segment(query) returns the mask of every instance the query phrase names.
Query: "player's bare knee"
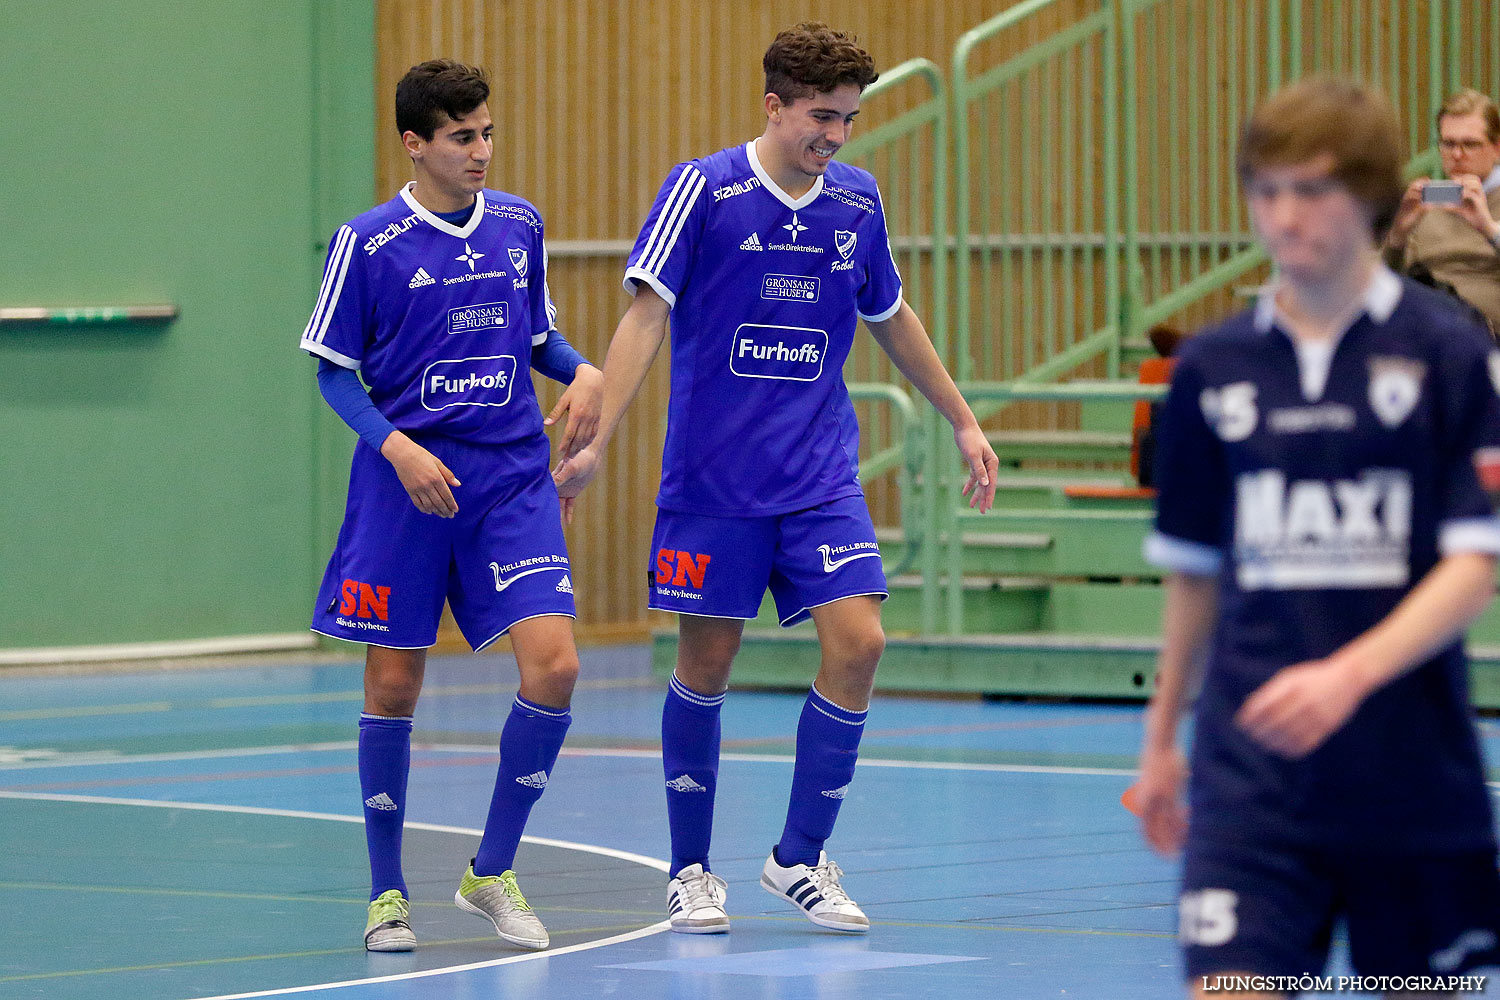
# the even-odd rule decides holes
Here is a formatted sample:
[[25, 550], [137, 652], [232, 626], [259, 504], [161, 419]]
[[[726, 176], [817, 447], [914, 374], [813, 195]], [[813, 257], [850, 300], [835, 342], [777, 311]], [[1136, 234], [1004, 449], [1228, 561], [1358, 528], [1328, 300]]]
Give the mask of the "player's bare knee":
[[847, 671], [854, 674], [867, 673], [872, 679], [879, 661], [885, 649], [886, 639], [882, 626], [877, 621], [845, 638], [840, 644], [840, 648], [837, 653]]

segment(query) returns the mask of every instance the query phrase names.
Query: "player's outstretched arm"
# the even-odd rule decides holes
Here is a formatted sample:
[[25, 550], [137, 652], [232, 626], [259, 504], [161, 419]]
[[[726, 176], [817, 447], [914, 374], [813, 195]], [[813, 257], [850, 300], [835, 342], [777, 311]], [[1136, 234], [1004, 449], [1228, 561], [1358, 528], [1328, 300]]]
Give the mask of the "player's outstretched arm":
[[602, 407], [596, 432], [588, 445], [559, 463], [553, 474], [560, 495], [564, 498], [565, 516], [571, 518], [572, 504], [566, 502], [580, 493], [595, 475], [604, 450], [628, 407], [637, 394], [665, 338], [670, 305], [647, 285], [641, 282], [633, 301], [618, 325], [607, 352], [603, 375]]
[[1165, 581], [1162, 648], [1158, 658], [1154, 692], [1147, 707], [1144, 738], [1140, 758], [1140, 778], [1135, 788], [1134, 810], [1140, 815], [1143, 835], [1151, 847], [1163, 855], [1178, 852], [1186, 835], [1187, 821], [1182, 792], [1187, 768], [1176, 739], [1180, 718], [1198, 689], [1207, 645], [1217, 614], [1217, 577], [1172, 572]]
[[1281, 669], [1247, 698], [1236, 716], [1236, 723], [1265, 748], [1290, 759], [1300, 758], [1314, 751], [1347, 721], [1370, 694], [1413, 669], [1459, 638], [1489, 603], [1495, 588], [1496, 558], [1490, 554], [1455, 553], [1442, 558], [1384, 619], [1325, 659], [1297, 664]]
[[907, 303], [903, 302], [895, 314], [883, 321], [866, 323], [876, 341], [906, 378], [926, 397], [954, 428], [955, 443], [971, 473], [961, 493], [970, 499], [970, 507], [977, 506], [982, 513], [990, 508], [995, 494], [998, 460], [971, 410], [942, 364], [920, 319]]

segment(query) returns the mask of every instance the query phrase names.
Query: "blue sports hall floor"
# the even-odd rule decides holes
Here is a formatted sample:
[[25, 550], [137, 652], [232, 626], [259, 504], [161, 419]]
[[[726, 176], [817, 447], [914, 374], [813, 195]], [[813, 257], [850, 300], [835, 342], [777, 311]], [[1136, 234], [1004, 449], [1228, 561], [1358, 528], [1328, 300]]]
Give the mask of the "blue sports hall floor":
[[[679, 936], [664, 929], [666, 826], [658, 737], [662, 692], [642, 647], [585, 649], [569, 738], [516, 861], [523, 888], [553, 934], [548, 953], [514, 950], [451, 903], [455, 885], [478, 841], [498, 758], [497, 735], [517, 683], [508, 655], [433, 657], [416, 721], [404, 854], [419, 948], [409, 955], [369, 955], [361, 948], [367, 884], [354, 735], [362, 694], [358, 647], [346, 654], [191, 665], [0, 672], [0, 899], [0, 997], [58, 1000], [316, 995], [343, 998], [756, 998], [760, 1000], [1061, 997], [1094, 1000], [1182, 996], [1175, 936], [1175, 866], [1146, 850], [1119, 796], [1132, 781], [1140, 707], [877, 696], [872, 707], [856, 779], [829, 848], [874, 927], [858, 938], [820, 930], [758, 887], [758, 871], [783, 821], [800, 694], [732, 690], [726, 704], [713, 868], [729, 881], [730, 935]], [[1492, 761], [1500, 728], [1482, 723]]]

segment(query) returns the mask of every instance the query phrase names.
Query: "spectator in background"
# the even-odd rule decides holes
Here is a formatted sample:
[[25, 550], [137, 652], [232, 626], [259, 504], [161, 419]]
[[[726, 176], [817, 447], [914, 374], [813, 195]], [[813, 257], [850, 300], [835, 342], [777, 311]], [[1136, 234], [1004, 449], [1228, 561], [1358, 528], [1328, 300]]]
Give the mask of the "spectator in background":
[[1442, 104], [1437, 119], [1442, 166], [1446, 177], [1463, 185], [1461, 200], [1453, 204], [1424, 201], [1424, 191], [1431, 180], [1422, 177], [1408, 185], [1385, 245], [1386, 263], [1423, 281], [1424, 270], [1439, 288], [1445, 285], [1484, 316], [1492, 336], [1500, 336], [1500, 110], [1489, 97], [1469, 88], [1449, 96]]

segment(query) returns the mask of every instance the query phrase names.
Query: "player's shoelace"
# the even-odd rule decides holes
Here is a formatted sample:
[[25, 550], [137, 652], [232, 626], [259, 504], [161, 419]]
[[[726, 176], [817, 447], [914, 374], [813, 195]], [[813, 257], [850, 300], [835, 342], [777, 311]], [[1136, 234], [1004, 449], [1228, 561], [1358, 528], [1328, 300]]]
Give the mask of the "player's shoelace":
[[384, 923], [405, 922], [409, 919], [409, 902], [396, 890], [388, 890], [370, 905], [369, 923], [374, 927]]
[[720, 892], [727, 885], [723, 880], [709, 872], [699, 872], [677, 877], [680, 885], [680, 898], [685, 911], [690, 912], [701, 907], [721, 906]]
[[531, 908], [517, 885], [515, 873], [508, 869], [499, 876], [500, 882], [507, 896], [517, 909], [530, 912]]
[[810, 867], [810, 878], [825, 902], [835, 905], [844, 904], [854, 904], [841, 885], [840, 881], [843, 871], [834, 861], [830, 860], [823, 864]]

